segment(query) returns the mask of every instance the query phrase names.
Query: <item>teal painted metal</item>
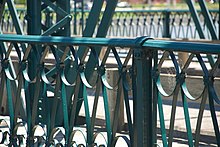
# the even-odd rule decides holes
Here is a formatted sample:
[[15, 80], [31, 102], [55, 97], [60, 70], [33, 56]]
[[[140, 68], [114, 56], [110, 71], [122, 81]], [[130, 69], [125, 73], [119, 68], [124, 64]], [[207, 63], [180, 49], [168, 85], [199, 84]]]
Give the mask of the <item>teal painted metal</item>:
[[165, 16], [163, 22], [163, 37], [166, 38], [170, 38], [171, 37], [170, 30], [170, 13], [172, 13], [168, 10], [169, 11], [165, 11], [164, 14]]
[[[109, 0], [107, 3], [106, 8], [103, 15], [102, 19], [97, 32], [96, 37], [106, 37], [111, 21], [117, 5], [118, 0], [113, 0], [110, 2]], [[93, 61], [93, 56], [90, 56], [88, 62], [86, 66], [87, 66], [86, 77], [87, 75], [88, 79], [92, 78], [91, 76], [93, 72], [94, 67], [95, 65]], [[99, 48], [95, 48], [96, 51], [98, 55], [100, 54], [101, 50], [100, 46]]]
[[20, 23], [19, 22], [18, 14], [17, 13], [14, 2], [12, 1], [7, 1], [9, 11], [10, 11], [12, 17], [13, 23], [15, 27], [17, 34], [22, 34], [23, 36], [24, 32], [23, 33], [24, 30], [22, 28]]
[[[157, 98], [153, 98], [152, 103], [153, 103], [152, 106], [152, 112], [153, 110], [152, 117], [152, 128], [155, 128], [153, 129], [152, 130], [153, 135], [152, 137], [153, 141], [152, 141], [156, 146], [157, 140], [157, 132], [158, 134], [157, 127], [158, 123], [157, 122], [158, 113], [159, 105], [159, 97]], [[153, 51], [152, 54], [152, 59], [153, 57], [152, 62], [153, 62], [152, 64], [153, 68], [152, 66], [152, 71], [154, 71], [154, 68], [157, 67], [158, 59], [158, 53], [157, 51]], [[155, 83], [154, 81], [154, 77], [153, 73], [155, 72], [151, 72], [152, 84], [152, 95], [156, 97], [158, 96], [157, 88]], [[163, 146], [166, 142], [166, 140], [164, 144], [163, 142]], [[162, 130], [161, 133], [162, 135]]]
[[[29, 97], [26, 97], [26, 99], [30, 99], [30, 107], [27, 107], [31, 109], [28, 109], [27, 112], [27, 121], [28, 119], [27, 126], [28, 130], [27, 134], [31, 137], [28, 137], [27, 142], [27, 146], [33, 146], [33, 142], [31, 138], [34, 132], [32, 129], [37, 123], [38, 125], [38, 111], [37, 112], [38, 106], [38, 101], [40, 98], [36, 96], [35, 97], [35, 92], [40, 88], [40, 84], [41, 83], [37, 82], [38, 84], [33, 83], [28, 85], [27, 90], [29, 93], [25, 95]], [[28, 26], [27, 31], [28, 34], [31, 35], [41, 35], [41, 16], [40, 11], [41, 13], [40, 5], [41, 7], [41, 1], [37, 0], [31, 1], [33, 0], [28, 0], [27, 3], [27, 15], [26, 17]], [[30, 79], [33, 80], [37, 74], [38, 73], [37, 66], [39, 63], [41, 48], [40, 46], [34, 46], [35, 50], [31, 50], [30, 54], [28, 57], [28, 61], [30, 61], [30, 64], [28, 64], [28, 68], [30, 69], [28, 72], [29, 76], [30, 74]], [[37, 117], [36, 118], [32, 115], [36, 113]], [[34, 106], [33, 109], [31, 108], [32, 104]], [[25, 80], [24, 84], [26, 82]]]
[[0, 13], [1, 17], [0, 18], [0, 23], [2, 21], [3, 11], [4, 13], [6, 0], [2, 0], [0, 3]]
[[[4, 84], [7, 89], [5, 93], [7, 97], [10, 120], [9, 135], [9, 146], [20, 146], [22, 138], [16, 134], [18, 125], [25, 126], [25, 124], [18, 122], [19, 114], [19, 108], [21, 93], [21, 89], [23, 89], [27, 106], [26, 105], [27, 119], [27, 145], [32, 146], [35, 144], [34, 139], [36, 138], [38, 146], [47, 145], [55, 145], [72, 146], [77, 144], [74, 138], [77, 130], [74, 130], [77, 125], [77, 121], [82, 104], [84, 102], [85, 123], [86, 125], [85, 146], [91, 146], [96, 145], [95, 141], [96, 135], [94, 125], [100, 88], [102, 87], [102, 92], [104, 100], [106, 130], [107, 134], [106, 146], [115, 146], [120, 136], [117, 136], [118, 113], [121, 95], [123, 92], [128, 122], [129, 137], [130, 141], [126, 136], [120, 137], [124, 139], [128, 146], [153, 146], [157, 144], [156, 139], [156, 104], [158, 103], [163, 142], [164, 146], [171, 146], [173, 141], [175, 120], [175, 116], [179, 91], [181, 91], [182, 100], [188, 138], [188, 145], [193, 146], [193, 139], [186, 97], [192, 100], [195, 100], [188, 92], [185, 82], [185, 71], [191, 62], [194, 55], [200, 64], [204, 75], [204, 90], [209, 97], [209, 104], [216, 140], [216, 144], [220, 145], [220, 137], [218, 119], [216, 116], [214, 102], [220, 104], [220, 101], [213, 86], [214, 73], [219, 65], [220, 59], [212, 62], [212, 72], [209, 73], [200, 53], [209, 54], [219, 54], [219, 45], [201, 44], [153, 40], [147, 37], [132, 39], [81, 38], [58, 37], [11, 35], [0, 35], [0, 40], [2, 43], [7, 41], [11, 43], [7, 51], [1, 53], [2, 62], [1, 81], [1, 95], [4, 96]], [[59, 0], [55, 1], [43, 0], [42, 6], [40, 1], [29, 2], [27, 19], [29, 27], [27, 33], [41, 35], [41, 20], [41, 10], [49, 6], [58, 14], [57, 23], [53, 25], [46, 25], [51, 28], [45, 28], [43, 23], [44, 35], [55, 35], [70, 36], [70, 28], [69, 23], [71, 19], [69, 8], [69, 0], [64, 2]], [[111, 127], [106, 89], [113, 89], [106, 81], [105, 72], [105, 64], [111, 50], [112, 51], [118, 67], [120, 78], [118, 84], [117, 95], [114, 118]], [[165, 50], [164, 57], [170, 57], [176, 71], [176, 82], [175, 89], [171, 95], [168, 95], [163, 89], [158, 75], [154, 78], [153, 71], [159, 71], [165, 58], [161, 59], [158, 66], [155, 62], [153, 67], [152, 59], [158, 60], [157, 53], [158, 50]], [[117, 0], [107, 3], [105, 12], [96, 36], [99, 37], [105, 37], [113, 15]], [[168, 140], [166, 139], [162, 101], [160, 95], [173, 97], [172, 106], [171, 117]], [[128, 62], [131, 57], [133, 57], [133, 63], [132, 67], [134, 107], [134, 118], [133, 124], [130, 109], [128, 97], [128, 84], [126, 79]], [[99, 71], [96, 82], [97, 90], [95, 96], [96, 101], [93, 108], [92, 119], [90, 116], [90, 108], [88, 96], [88, 89], [95, 88], [89, 82], [93, 74], [91, 74], [98, 69]], [[19, 56], [19, 73], [13, 77], [10, 74], [8, 63], [12, 50]], [[190, 52], [190, 58], [181, 70], [179, 66], [173, 51]], [[123, 65], [117, 52], [116, 47], [127, 47], [131, 49], [126, 58]], [[200, 114], [197, 122], [195, 146], [199, 144], [199, 139], [203, 109], [205, 99], [202, 104]], [[45, 72], [47, 63], [46, 56], [51, 50], [54, 61], [52, 70], [48, 71], [53, 75], [49, 75]], [[12, 86], [11, 81], [18, 81], [18, 87], [16, 90], [16, 102], [13, 104]], [[63, 135], [64, 143], [60, 142], [56, 143], [55, 135], [61, 131], [60, 127], [64, 129]], [[93, 5], [93, 11], [97, 21], [101, 8], [102, 2], [98, 5]], [[91, 26], [87, 25], [90, 31], [85, 31], [85, 36], [90, 37], [94, 34], [95, 25]], [[108, 47], [102, 62], [99, 61], [99, 54], [103, 46]], [[16, 43], [26, 44], [23, 59], [19, 47]], [[43, 136], [34, 136], [37, 131], [37, 127], [43, 128], [44, 132]], [[91, 51], [90, 57], [87, 63], [85, 63], [85, 58], [89, 48]], [[72, 69], [76, 75], [69, 78], [71, 72], [66, 69]], [[54, 94], [51, 100], [47, 94], [50, 91]], [[12, 3], [9, 3], [10, 11], [14, 12]], [[16, 13], [12, 13], [15, 21], [17, 23]], [[1, 50], [7, 47], [1, 44]], [[80, 46], [76, 50], [73, 46]], [[20, 27], [18, 22], [17, 27], [17, 31]], [[75, 82], [70, 84], [69, 80]], [[134, 51], [133, 56], [132, 55], [132, 48]], [[52, 77], [53, 82], [49, 81]], [[3, 138], [4, 141], [8, 138]]]
[[[82, 0], [81, 3], [81, 10], [82, 18], [81, 16], [82, 29], [82, 33], [84, 29], [84, 0]], [[76, 1], [75, 0], [75, 2], [76, 2]]]
[[[82, 26], [83, 32], [83, 37], [92, 37], [94, 34], [95, 28], [98, 22], [98, 20], [100, 16], [100, 14], [103, 4], [104, 1], [103, 0], [101, 1], [96, 1], [94, 2], [90, 13], [89, 12], [88, 21], [87, 20], [86, 25], [85, 29], [83, 28], [83, 24]], [[84, 62], [86, 54], [88, 53], [88, 48], [86, 48], [82, 46], [80, 46], [78, 53], [79, 57], [81, 62]], [[82, 104], [82, 102], [81, 100], [78, 104], [77, 111], [76, 109], [78, 115], [79, 112]], [[80, 23], [84, 23], [84, 17], [82, 17], [82, 22]], [[84, 14], [84, 10], [82, 8], [82, 14]], [[96, 61], [95, 63], [93, 58], [93, 63], [97, 64]], [[83, 2], [82, 3], [83, 5]]]
[[217, 34], [215, 30], [213, 22], [207, 7], [204, 0], [202, 0], [198, 1], [198, 2], [201, 8], [202, 13], [204, 17], [208, 27], [213, 40], [217, 40], [218, 38], [217, 39]]
[[[20, 136], [13, 134], [18, 124], [22, 126], [16, 118], [20, 118], [18, 114], [14, 113], [17, 108], [11, 101], [13, 96], [10, 90], [12, 88], [10, 82], [18, 79], [19, 87], [24, 90], [27, 113], [27, 122], [32, 121], [32, 125], [28, 125], [28, 129], [34, 133], [37, 131], [36, 126], [41, 127], [44, 131], [50, 133], [42, 136], [33, 136], [29, 134], [27, 140], [30, 145], [35, 143], [31, 142], [31, 137], [36, 138], [38, 144], [62, 144], [65, 146], [79, 144], [75, 139], [77, 130], [75, 121], [78, 114], [76, 110], [79, 105], [77, 101], [81, 98], [84, 100], [86, 132], [85, 139], [86, 145], [95, 145], [95, 137], [101, 133], [95, 131], [95, 121], [101, 88], [104, 101], [105, 118], [107, 137], [105, 142], [106, 146], [114, 146], [120, 138], [124, 139], [128, 146], [153, 146], [158, 144], [155, 137], [156, 131], [155, 104], [158, 104], [159, 115], [163, 145], [168, 146], [174, 142], [173, 137], [175, 122], [175, 117], [178, 98], [177, 96], [180, 91], [182, 99], [178, 99], [183, 103], [184, 117], [186, 124], [188, 146], [199, 145], [200, 141], [201, 124], [203, 117], [204, 106], [208, 96], [211, 115], [213, 123], [216, 140], [216, 145], [220, 145], [219, 138], [219, 129], [218, 118], [216, 114], [214, 102], [220, 104], [220, 100], [216, 97], [216, 92], [213, 86], [214, 75], [220, 63], [220, 58], [218, 57], [209, 73], [206, 65], [201, 57], [200, 53], [207, 54], [220, 54], [220, 44], [199, 44], [197, 43], [153, 40], [145, 37], [134, 39], [84, 38], [59, 37], [14, 35], [0, 35], [0, 42], [24, 43], [28, 46], [20, 63], [19, 67], [22, 72], [17, 73], [16, 79], [11, 79], [7, 71], [7, 60], [2, 60], [1, 83], [1, 95], [4, 95], [2, 85], [6, 85], [8, 91], [6, 91], [10, 117], [16, 119], [10, 119], [11, 125], [11, 132], [9, 132], [11, 139], [10, 143], [15, 145], [17, 141], [12, 139]], [[116, 135], [117, 131], [117, 111], [114, 115], [113, 126], [110, 125], [110, 117], [108, 103], [108, 97], [105, 90], [115, 88], [110, 86], [106, 81], [105, 73], [107, 61], [112, 50], [120, 76], [117, 92], [118, 94], [116, 101], [120, 102], [120, 95], [124, 92], [124, 100], [126, 108], [126, 114], [128, 121], [129, 138]], [[198, 116], [196, 131], [196, 137], [192, 136], [193, 131], [190, 122], [188, 103], [187, 98], [191, 100], [197, 100], [188, 93], [188, 88], [185, 83], [186, 78], [185, 74], [193, 58], [197, 58], [202, 68], [204, 84], [204, 91], [199, 115]], [[97, 66], [97, 81], [94, 86], [88, 83], [85, 73], [84, 65], [80, 60], [75, 46], [82, 46], [82, 45], [90, 48]], [[175, 89], [171, 94], [167, 94], [161, 86], [160, 75], [163, 62], [170, 57], [176, 71], [176, 78]], [[39, 106], [36, 101], [31, 104], [28, 94], [29, 92], [28, 88], [32, 82], [36, 85], [34, 101], [38, 97], [42, 97], [46, 102], [46, 106], [43, 110], [47, 112], [47, 120], [43, 122], [43, 126], [34, 123], [37, 113], [34, 113]], [[43, 52], [39, 62], [40, 67], [37, 71], [35, 80], [30, 81], [27, 65], [29, 64], [28, 58], [34, 45], [42, 45]], [[56, 86], [53, 98], [57, 97], [61, 99], [62, 109], [63, 115], [60, 116], [64, 123], [58, 127], [55, 125], [57, 120], [52, 120], [51, 116], [57, 114], [50, 103], [54, 101], [46, 94], [52, 85]], [[169, 139], [166, 135], [166, 128], [164, 124], [164, 119], [163, 100], [161, 96], [169, 97], [172, 96], [172, 111], [171, 123], [169, 128]], [[128, 94], [129, 88], [126, 76], [129, 68], [128, 62], [131, 57], [133, 58], [132, 71], [133, 81], [133, 97], [134, 107], [133, 120], [130, 105], [128, 101]], [[46, 56], [50, 50], [54, 60], [53, 66], [56, 68], [56, 82], [50, 82], [44, 71], [47, 64]], [[71, 65], [65, 63], [66, 58], [69, 58], [69, 50], [72, 56], [71, 60], [75, 63], [78, 77], [71, 83], [67, 78], [67, 74], [64, 69]], [[182, 68], [179, 65], [173, 51], [178, 52], [186, 52], [190, 53], [189, 58]], [[131, 49], [123, 64], [118, 54], [117, 48], [122, 48], [127, 47]], [[100, 47], [102, 46], [109, 47], [101, 62], [94, 47]], [[7, 52], [1, 52], [1, 56], [6, 58], [11, 56], [10, 51], [18, 53], [23, 50], [18, 50], [11, 44]], [[61, 131], [60, 127], [64, 129], [63, 136], [64, 142], [56, 143], [56, 139], [53, 135]], [[92, 112], [90, 103], [91, 99], [88, 96], [89, 89], [96, 87]], [[74, 88], [73, 99], [68, 102], [66, 94], [68, 86]], [[51, 45], [62, 45], [65, 49], [60, 59], [58, 55], [58, 50]], [[157, 51], [163, 50], [163, 56], [159, 61]], [[115, 110], [119, 109], [119, 103], [116, 104]], [[21, 93], [19, 89], [17, 95]], [[35, 111], [30, 114], [30, 110]]]
[[70, 14], [70, 0], [56, 0], [56, 4], [58, 8], [60, 8], [64, 10], [66, 14], [66, 16], [61, 16], [57, 15], [57, 24], [61, 22], [61, 20], [65, 18], [65, 17], [69, 18], [65, 25], [61, 27], [59, 27], [59, 30], [57, 35], [62, 36], [70, 36], [70, 22], [72, 18]]
[[[17, 34], [24, 34], [20, 24], [19, 21], [18, 17], [16, 16], [18, 16], [16, 11], [14, 2], [12, 1], [7, 1], [7, 4], [10, 11], [10, 13], [12, 17], [13, 22], [15, 25], [15, 27]], [[9, 57], [9, 62], [10, 68], [9, 67], [10, 73], [11, 71], [13, 75], [15, 78], [16, 73], [14, 67], [13, 63], [12, 65], [12, 61]], [[23, 111], [25, 111], [24, 107], [24, 103], [22, 97], [21, 99], [22, 103], [18, 104], [23, 106], [21, 107], [23, 108], [21, 108], [23, 112], [21, 113], [23, 114], [27, 113]], [[13, 89], [14, 93], [16, 88], [17, 90], [18, 84], [17, 82], [13, 82], [12, 85], [14, 87]], [[21, 44], [22, 50], [25, 51], [25, 45], [23, 44]], [[4, 49], [2, 50], [6, 51], [6, 45], [4, 44], [2, 45]], [[6, 2], [6, 0], [4, 4], [3, 2], [2, 5], [5, 5]], [[25, 116], [22, 116], [23, 119], [25, 119]], [[3, 15], [1, 14], [0, 14], [1, 17]], [[0, 12], [3, 12], [4, 8], [3, 10]]]
[[56, 24], [53, 25], [45, 31], [42, 35], [50, 35], [55, 33], [58, 36], [70, 36], [70, 22], [72, 18], [72, 16], [70, 14], [70, 4], [69, 0], [63, 1], [58, 1], [57, 0], [56, 5], [52, 2], [48, 0], [43, 0], [44, 4], [45, 5], [50, 7], [57, 15]]
[[[190, 0], [186, 0], [186, 4], [187, 3], [191, 13], [192, 13], [192, 16], [197, 29], [200, 37], [201, 39], [205, 39], [205, 36], [203, 30], [202, 32], [202, 28], [200, 20], [198, 16], [198, 14], [192, 1]], [[207, 20], [208, 27], [211, 33], [213, 39], [217, 39], [217, 38], [216, 34], [212, 34], [214, 33], [213, 30], [214, 32], [213, 28], [214, 30], [212, 23], [210, 19], [210, 17], [207, 11], [207, 8], [206, 8], [203, 0], [201, 0], [199, 3], [201, 7], [203, 13], [205, 17], [205, 20]], [[207, 57], [211, 65], [212, 67], [214, 63], [214, 60], [212, 56], [208, 55], [207, 56]]]
[[74, 33], [72, 34], [77, 35], [77, 14], [76, 16], [77, 12], [76, 0], [74, 2], [74, 26], [73, 30], [74, 28]]
[[[55, 37], [44, 36], [24, 35], [23, 35], [1, 34], [0, 37], [1, 41], [8, 41], [35, 44], [41, 43], [46, 44], [46, 43], [50, 44], [61, 45], [67, 44], [65, 45], [71, 45], [84, 46], [82, 45], [89, 46], [114, 46], [127, 47], [131, 47], [133, 48], [138, 46], [135, 39], [129, 38], [123, 39], [123, 43], [120, 38], [94, 38], [84, 37], [80, 38], [55, 36]], [[147, 40], [149, 41], [143, 43], [142, 46], [152, 48], [152, 50], [165, 50], [172, 49], [175, 51], [191, 52], [196, 53], [209, 53], [218, 54], [219, 52], [219, 45], [217, 44], [202, 43], [182, 42], [173, 41], [155, 40]], [[208, 49], [206, 48], [210, 48], [210, 50]]]
[[195, 8], [194, 3], [190, 0], [185, 0], [187, 4], [192, 15], [192, 17], [196, 26], [196, 28], [201, 39], [205, 39], [205, 36], [203, 31], [202, 28], [201, 24], [202, 24], [200, 20], [197, 12]]
[[[134, 113], [136, 117], [134, 121], [135, 129], [134, 133], [135, 133], [135, 142], [134, 146], [140, 147], [149, 146], [154, 146], [154, 141], [153, 137], [154, 135], [152, 130], [156, 128], [152, 128], [154, 122], [152, 121], [153, 119], [153, 110], [152, 105], [153, 107], [152, 82], [151, 72], [152, 68], [152, 52], [151, 50], [147, 51], [142, 50], [142, 48], [136, 48], [134, 51], [134, 63], [137, 69], [136, 70], [137, 77], [136, 81], [137, 89], [137, 94], [134, 98], [135, 108], [136, 108]], [[145, 38], [139, 42], [136, 43], [142, 45], [149, 38]]]
[[27, 14], [26, 18], [28, 23], [28, 29], [27, 31], [29, 35], [40, 35], [41, 33], [41, 16], [40, 14], [41, 10], [39, 6], [41, 5], [41, 1], [27, 1]]
[[[18, 16], [18, 14], [16, 10], [15, 5], [13, 1], [7, 1], [8, 8], [10, 11], [10, 13], [12, 17], [13, 23], [15, 27], [16, 33], [19, 34], [24, 35], [24, 31], [21, 26]], [[25, 52], [25, 48], [26, 48], [24, 44], [21, 44], [23, 52], [24, 50]]]
[[[8, 110], [11, 118], [12, 117], [14, 118], [10, 120], [10, 127], [11, 125], [10, 133], [13, 134], [12, 130], [16, 130], [15, 127], [16, 129], [15, 123], [16, 125], [18, 113], [20, 112], [20, 117], [25, 120], [26, 116], [26, 111], [24, 105], [24, 100], [22, 96], [17, 96], [16, 94], [20, 87], [18, 86], [18, 82], [16, 81], [11, 82], [16, 76], [16, 74], [15, 69], [10, 56], [11, 49], [8, 50], [6, 46], [8, 44], [1, 42], [1, 52], [3, 52], [7, 54], [5, 57], [3, 57], [3, 53], [1, 53], [1, 60], [4, 58], [8, 58], [6, 59], [8, 60], [2, 61], [2, 65], [5, 65], [6, 69], [5, 72], [2, 72], [1, 80], [3, 78], [10, 73], [12, 73], [12, 76], [4, 82], [1, 85], [2, 87], [11, 87], [11, 89], [9, 88], [7, 90], [7, 98], [8, 98], [6, 102], [8, 106], [3, 106], [2, 104], [3, 96], [1, 93], [1, 98], [2, 114], [7, 113], [5, 109], [4, 111], [4, 108], [8, 107]], [[22, 30], [19, 24], [19, 22], [16, 14], [17, 14], [15, 9], [14, 2], [8, 1], [7, 0], [8, 7], [11, 11], [11, 15], [14, 23], [16, 26], [16, 31], [20, 34], [22, 34]], [[0, 14], [0, 20], [2, 20], [2, 13], [3, 13], [6, 2], [6, 1], [2, 1], [0, 5], [1, 9]], [[13, 136], [9, 138], [11, 139], [10, 145], [16, 144], [15, 143], [15, 139]], [[16, 101], [14, 102], [14, 101], [13, 96], [16, 95], [17, 97]], [[25, 47], [22, 43], [21, 45], [21, 46], [24, 51]], [[18, 50], [18, 45], [14, 44], [14, 45]], [[16, 107], [12, 107], [15, 102], [15, 104]], [[0, 30], [0, 34], [2, 34], [1, 28]], [[4, 92], [1, 89], [2, 93]], [[12, 44], [9, 46], [13, 46]]]

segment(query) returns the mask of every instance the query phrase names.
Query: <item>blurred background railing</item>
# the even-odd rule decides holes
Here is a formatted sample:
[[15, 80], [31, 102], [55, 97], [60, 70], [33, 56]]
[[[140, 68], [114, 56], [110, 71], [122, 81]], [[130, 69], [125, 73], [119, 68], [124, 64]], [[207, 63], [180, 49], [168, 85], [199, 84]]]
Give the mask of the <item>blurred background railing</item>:
[[[198, 34], [190, 12], [187, 10], [124, 10], [122, 11], [116, 10], [109, 28], [107, 36], [110, 37], [126, 37], [149, 36], [159, 38], [176, 38], [198, 39], [200, 38]], [[76, 15], [74, 15], [74, 11], [72, 9], [71, 14], [75, 17], [76, 17], [76, 22], [74, 22], [75, 19], [71, 19], [71, 35], [82, 36], [82, 30], [83, 30], [89, 13], [89, 10], [84, 10], [83, 13], [79, 10], [76, 11]], [[15, 33], [14, 25], [13, 24], [12, 19], [8, 10], [5, 10], [2, 19], [1, 28], [4, 33]], [[54, 13], [47, 8], [42, 14], [42, 18], [43, 24], [46, 24], [46, 26], [52, 26], [56, 21], [56, 13]], [[17, 9], [19, 19], [25, 35], [27, 31], [26, 11], [25, 9]], [[219, 35], [219, 10], [209, 10], [210, 12], [215, 29], [217, 35]], [[206, 23], [203, 16], [200, 11], [198, 11], [200, 19], [202, 23], [204, 34], [206, 39], [210, 39], [211, 41], [211, 36], [207, 27], [206, 28]]]

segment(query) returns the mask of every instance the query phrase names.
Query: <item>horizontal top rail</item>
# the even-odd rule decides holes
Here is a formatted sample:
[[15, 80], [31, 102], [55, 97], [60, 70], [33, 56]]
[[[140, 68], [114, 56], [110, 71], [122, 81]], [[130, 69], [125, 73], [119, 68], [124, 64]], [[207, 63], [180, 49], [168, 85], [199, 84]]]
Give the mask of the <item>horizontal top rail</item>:
[[129, 47], [133, 47], [137, 46], [136, 41], [138, 40], [134, 39], [125, 39], [111, 38], [113, 39], [105, 38], [100, 38], [82, 37], [78, 37], [80, 38], [74, 37], [60, 37], [56, 36], [56, 37], [43, 36], [25, 35], [13, 35], [7, 34], [5, 35], [0, 35], [0, 40], [3, 41], [12, 42], [29, 43], [33, 43], [40, 44], [44, 43], [49, 44], [58, 44], [75, 45], [94, 46], [110, 46]]
[[50, 44], [63, 44], [74, 45], [95, 46], [108, 46], [129, 47], [139, 47], [141, 46], [147, 48], [165, 50], [170, 49], [174, 51], [192, 52], [197, 53], [206, 53], [219, 54], [220, 52], [220, 44], [201, 43], [189, 42], [169, 41], [159, 40], [155, 40], [151, 39], [148, 37], [141, 37], [130, 39], [108, 38], [94, 38], [84, 37], [80, 38], [74, 37], [53, 37], [45, 36], [23, 35], [17, 35], [5, 34], [1, 34], [0, 36], [0, 40], [2, 41], [11, 42], [30, 43], [43, 44], [41, 43]]
[[146, 41], [143, 45], [143, 47], [158, 49], [162, 50], [166, 50], [170, 49], [174, 51], [189, 52], [198, 53], [202, 53], [219, 54], [220, 52], [220, 44], [203, 43], [193, 42], [185, 42], [173, 41], [155, 40], [148, 40], [150, 41]]
[[[140, 146], [144, 143], [145, 137], [153, 136], [150, 147], [157, 143], [156, 121], [160, 120], [160, 127], [162, 138], [162, 144], [167, 147], [169, 142], [173, 143], [176, 131], [175, 126], [180, 126], [186, 128], [187, 137], [189, 146], [193, 146], [193, 144], [200, 144], [200, 134], [203, 134], [202, 130], [207, 129], [199, 125], [203, 122], [207, 122], [206, 115], [197, 114], [192, 116], [189, 110], [188, 102], [198, 100], [198, 107], [199, 113], [207, 111], [205, 107], [209, 105], [210, 116], [208, 122], [212, 120], [214, 128], [209, 129], [216, 139], [216, 144], [220, 144], [218, 117], [218, 110], [215, 104], [220, 104], [219, 95], [219, 76], [218, 69], [220, 62], [220, 44], [156, 40], [146, 36], [135, 38], [88, 38], [48, 36], [22, 35], [0, 34], [0, 61], [1, 65], [0, 78], [0, 95], [3, 96], [1, 102], [7, 99], [8, 105], [3, 106], [4, 114], [9, 115], [9, 119], [5, 120], [7, 129], [7, 133], [10, 139], [7, 143], [14, 144], [22, 144], [16, 140], [20, 134], [17, 130], [17, 126], [27, 127], [22, 138], [31, 146], [36, 143], [49, 145], [54, 144], [66, 146], [72, 145], [72, 142], [79, 142], [74, 136], [79, 127], [83, 126], [84, 130], [80, 131], [85, 141], [85, 146], [90, 146], [96, 143], [96, 135], [102, 133], [95, 126], [100, 112], [104, 114], [101, 131], [104, 130], [107, 136], [103, 136], [107, 146], [114, 146], [118, 137], [116, 134], [119, 120], [115, 119], [120, 117], [118, 113], [121, 107], [120, 103], [125, 107], [128, 127], [127, 132], [129, 137], [121, 136], [128, 144], [139, 144], [134, 146]], [[109, 72], [107, 64], [111, 63], [116, 63], [118, 77], [113, 77], [116, 84], [108, 83]], [[217, 52], [218, 56], [211, 64], [207, 64], [200, 53], [205, 53], [209, 55]], [[170, 98], [172, 103], [171, 110], [164, 109], [162, 97]], [[75, 121], [81, 116], [80, 109], [84, 108], [85, 123], [81, 125], [76, 124]], [[115, 93], [115, 104], [114, 109], [110, 108], [108, 102], [111, 98], [107, 91]], [[88, 59], [79, 56], [80, 45], [91, 49], [89, 53], [83, 53]], [[204, 76], [195, 82], [189, 73], [192, 72], [199, 72]], [[130, 49], [125, 58], [120, 58], [120, 47], [124, 47]], [[186, 60], [178, 56], [172, 51], [189, 52], [188, 56]], [[185, 121], [185, 126], [177, 122], [176, 114], [183, 117], [182, 121]], [[37, 126], [45, 132], [40, 137], [36, 136]], [[60, 131], [61, 134], [62, 143], [57, 140], [54, 134]], [[196, 122], [199, 126], [195, 128], [190, 125], [192, 119], [196, 118]], [[103, 45], [105, 52], [102, 59], [98, 54]], [[184, 108], [184, 114], [176, 111], [180, 104]], [[165, 125], [165, 121], [169, 112], [170, 118], [170, 125]], [[25, 51], [22, 51], [21, 45], [28, 46]], [[101, 105], [97, 103], [102, 96], [103, 99]], [[35, 50], [39, 47], [42, 51], [40, 54]], [[18, 120], [20, 113], [23, 125]], [[194, 65], [193, 57], [199, 63]], [[130, 96], [133, 101], [133, 105], [130, 105]], [[166, 134], [167, 129], [169, 132], [169, 138]], [[49, 62], [48, 59], [53, 59], [54, 62]], [[163, 76], [165, 70], [168, 76]], [[106, 130], [103, 129], [103, 121], [105, 125]], [[9, 59], [14, 56], [15, 61]], [[111, 120], [111, 112], [114, 116]], [[153, 53], [158, 51], [158, 55]], [[10, 69], [15, 70], [10, 73]], [[146, 136], [146, 131], [150, 132]], [[29, 138], [34, 138], [34, 142]], [[16, 87], [15, 82], [19, 85]], [[34, 85], [33, 89], [29, 88]], [[122, 99], [124, 103], [120, 102]], [[141, 141], [137, 140], [138, 137]]]

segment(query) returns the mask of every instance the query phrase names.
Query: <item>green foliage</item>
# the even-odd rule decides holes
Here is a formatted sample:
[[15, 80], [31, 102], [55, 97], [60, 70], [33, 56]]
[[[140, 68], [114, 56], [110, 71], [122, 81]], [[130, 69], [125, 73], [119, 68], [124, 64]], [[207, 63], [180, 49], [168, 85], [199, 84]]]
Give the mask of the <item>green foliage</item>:
[[18, 4], [26, 4], [26, 0], [15, 0], [15, 3]]
[[[132, 8], [137, 9], [168, 9], [166, 8], [173, 9], [177, 9], [177, 10], [181, 9], [179, 10], [184, 9], [188, 9], [188, 7], [186, 3], [185, 4], [184, 0], [182, 1], [184, 2], [176, 3], [176, 5], [167, 5], [167, 3], [153, 3], [151, 6], [147, 4], [132, 4]], [[210, 9], [219, 9], [219, 2], [214, 3], [214, 4], [207, 2], [206, 3], [206, 4], [209, 10]], [[199, 11], [200, 7], [198, 2], [197, 1], [195, 4], [196, 9], [198, 9]]]

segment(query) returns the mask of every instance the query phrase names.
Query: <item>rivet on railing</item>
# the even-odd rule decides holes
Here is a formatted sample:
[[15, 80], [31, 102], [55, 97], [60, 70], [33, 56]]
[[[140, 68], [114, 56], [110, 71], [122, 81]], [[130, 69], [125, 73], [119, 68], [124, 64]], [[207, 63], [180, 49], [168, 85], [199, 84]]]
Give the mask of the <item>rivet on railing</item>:
[[207, 75], [203, 76], [203, 81], [205, 86], [213, 85], [214, 79], [215, 78], [211, 75], [205, 76]]
[[102, 65], [98, 67], [97, 70], [97, 71], [100, 76], [104, 75], [106, 70], [104, 66]]
[[9, 59], [6, 58], [2, 60], [1, 65], [3, 69], [9, 68], [8, 67], [9, 63]]
[[26, 60], [22, 60], [20, 63], [21, 69], [22, 71], [26, 69], [28, 64], [28, 61]]
[[185, 82], [186, 74], [183, 72], [179, 74], [176, 76], [176, 82], [180, 84], [181, 85]]
[[84, 72], [85, 67], [83, 63], [80, 63], [78, 67], [79, 72]]

